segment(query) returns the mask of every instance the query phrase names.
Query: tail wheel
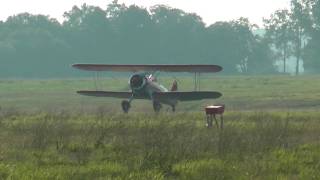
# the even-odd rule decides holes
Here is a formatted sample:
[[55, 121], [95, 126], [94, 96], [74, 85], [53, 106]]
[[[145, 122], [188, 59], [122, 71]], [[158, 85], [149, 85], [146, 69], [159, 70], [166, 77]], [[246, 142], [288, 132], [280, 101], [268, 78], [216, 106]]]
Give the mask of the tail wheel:
[[155, 112], [159, 112], [162, 107], [162, 106], [159, 102], [155, 101], [153, 101], [153, 108]]
[[124, 101], [123, 100], [121, 104], [122, 108], [122, 109], [124, 113], [128, 113], [131, 106], [130, 105], [129, 101], [125, 100]]

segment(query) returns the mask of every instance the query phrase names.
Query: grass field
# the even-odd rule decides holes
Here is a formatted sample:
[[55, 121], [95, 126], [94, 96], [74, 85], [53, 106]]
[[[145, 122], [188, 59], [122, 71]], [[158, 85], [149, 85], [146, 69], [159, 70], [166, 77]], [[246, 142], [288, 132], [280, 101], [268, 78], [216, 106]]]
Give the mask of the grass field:
[[[263, 76], [259, 77], [241, 76], [225, 76], [221, 77], [215, 76], [204, 76], [201, 84], [202, 90], [213, 90], [223, 92], [223, 97], [217, 100], [183, 103], [177, 107], [179, 112], [202, 111], [204, 106], [208, 104], [219, 103], [225, 103], [229, 111], [236, 111], [241, 110], [250, 111], [275, 110], [279, 111], [306, 110], [320, 110], [320, 76], [303, 76], [299, 77], [283, 76]], [[78, 90], [95, 90], [95, 82], [91, 79], [67, 79], [63, 80], [0, 80], [0, 106], [4, 108], [14, 108], [20, 111], [54, 111], [58, 110], [79, 111], [87, 111], [102, 108], [106, 111], [115, 112], [121, 112], [120, 104], [122, 99], [82, 97], [75, 93]], [[98, 86], [100, 90], [115, 90], [124, 91], [128, 90], [128, 78], [106, 78], [99, 81]], [[132, 110], [136, 112], [144, 112], [153, 110], [149, 101], [134, 100]], [[191, 77], [179, 77], [179, 90], [193, 90], [193, 82]], [[167, 87], [170, 87], [173, 80], [173, 78], [165, 77], [159, 81]]]
[[[303, 76], [299, 77], [277, 76], [251, 77], [247, 76], [231, 77], [204, 77], [201, 89], [221, 91], [225, 97], [215, 101], [204, 101], [179, 104], [176, 115], [165, 109], [159, 114], [154, 114], [149, 101], [134, 101], [132, 111], [129, 115], [121, 114], [119, 99], [81, 97], [73, 92], [80, 89], [94, 89], [94, 83], [91, 79], [65, 80], [0, 80], [0, 179], [193, 179], [320, 179], [320, 111], [320, 76]], [[223, 102], [227, 107], [224, 130], [206, 129], [203, 111], [204, 105]], [[127, 90], [127, 78], [114, 79], [109, 78], [100, 82], [101, 89], [116, 90]], [[180, 77], [180, 90], [192, 90], [193, 85], [190, 78]], [[172, 79], [167, 77], [162, 80], [163, 85], [170, 86]]]

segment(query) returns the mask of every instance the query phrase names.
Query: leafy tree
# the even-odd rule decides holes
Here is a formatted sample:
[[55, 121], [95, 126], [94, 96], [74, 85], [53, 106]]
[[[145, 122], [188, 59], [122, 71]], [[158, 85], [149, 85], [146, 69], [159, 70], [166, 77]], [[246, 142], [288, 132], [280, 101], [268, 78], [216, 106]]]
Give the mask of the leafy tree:
[[71, 11], [64, 13], [65, 20], [63, 24], [65, 31], [65, 38], [72, 47], [73, 51], [72, 56], [76, 59], [81, 59], [96, 61], [103, 61], [112, 54], [112, 46], [115, 40], [114, 37], [113, 28], [111, 22], [107, 19], [107, 15], [105, 11], [98, 7], [90, 6], [84, 4], [80, 7], [74, 6]]
[[161, 5], [157, 5], [150, 9], [153, 21], [155, 22], [156, 29], [156, 33], [153, 35], [158, 38], [155, 43], [157, 50], [156, 54], [159, 63], [173, 63], [173, 60], [177, 62], [193, 63], [198, 62], [204, 61], [202, 57], [202, 46], [201, 42], [202, 36], [205, 30], [204, 24], [201, 18], [195, 14], [185, 12], [179, 9], [175, 9], [167, 6]]
[[[4, 58], [5, 63], [1, 66], [0, 72], [9, 75], [13, 75], [22, 77], [26, 75], [36, 77], [40, 75], [49, 75], [48, 68], [57, 67], [57, 59], [61, 59], [66, 52], [65, 50], [66, 45], [64, 41], [60, 38], [61, 28], [60, 24], [54, 19], [50, 19], [49, 17], [41, 15], [33, 15], [26, 13], [24, 13], [9, 17], [3, 25], [5, 27], [1, 34], [3, 35], [1, 45], [2, 52], [4, 51]], [[35, 65], [40, 68], [35, 69]], [[15, 71], [11, 71], [9, 70], [15, 69]]]
[[256, 36], [256, 39], [253, 45], [252, 51], [253, 52], [249, 54], [247, 65], [248, 69], [248, 73], [253, 74], [267, 74], [276, 73], [275, 66], [273, 65], [273, 61], [274, 57], [273, 53], [269, 46], [269, 44], [266, 39], [258, 36]]
[[304, 0], [292, 0], [291, 3], [292, 3], [291, 10], [292, 11], [291, 18], [291, 23], [293, 31], [294, 39], [293, 38], [293, 43], [295, 50], [294, 49], [294, 54], [296, 58], [296, 75], [300, 74], [300, 70], [299, 70], [303, 47], [305, 46], [303, 42], [307, 34], [306, 33], [307, 28], [305, 28], [309, 26], [309, 18], [308, 7], [305, 2], [307, 2]]
[[275, 47], [275, 51], [278, 51], [278, 56], [280, 56], [283, 61], [283, 72], [285, 73], [287, 72], [286, 67], [287, 62], [286, 64], [287, 59], [293, 52], [292, 53], [293, 49], [292, 43], [293, 39], [293, 31], [291, 23], [291, 13], [287, 10], [278, 10], [274, 13], [273, 13], [269, 19], [264, 19], [264, 26], [266, 30], [265, 39], [273, 46], [271, 47]]
[[121, 12], [118, 12], [116, 17], [111, 17], [113, 21], [112, 20], [116, 33], [117, 37], [116, 50], [118, 55], [117, 58], [122, 61], [126, 61], [132, 63], [147, 63], [152, 55], [153, 49], [154, 39], [155, 35], [154, 30], [154, 25], [152, 21], [151, 16], [146, 9], [133, 5], [126, 8], [121, 8], [117, 9]]
[[118, 0], [113, 0], [112, 3], [108, 4], [106, 11], [107, 15], [108, 18], [112, 20], [114, 20], [118, 18], [122, 12], [123, 12], [128, 8], [124, 5], [126, 4], [120, 4], [119, 5]]
[[241, 18], [235, 21], [227, 22], [218, 22], [212, 25], [207, 28], [206, 36], [207, 40], [205, 41], [206, 57], [210, 59], [214, 59], [218, 61], [218, 64], [223, 65], [225, 73], [235, 73], [239, 72], [244, 73], [263, 73], [267, 72], [266, 68], [261, 71], [260, 70], [263, 65], [269, 64], [269, 70], [274, 68], [272, 64], [270, 52], [270, 48], [266, 46], [260, 39], [260, 37], [253, 34], [253, 29], [258, 26], [252, 24], [245, 18]]
[[240, 18], [237, 20], [235, 20], [231, 22], [235, 33], [236, 33], [236, 44], [237, 48], [233, 50], [236, 52], [236, 56], [238, 57], [238, 64], [240, 68], [240, 71], [244, 73], [248, 73], [248, 65], [249, 57], [253, 52], [253, 47], [256, 41], [255, 37], [252, 32], [255, 27], [257, 27], [256, 25], [252, 24], [250, 24], [249, 20], [246, 18]]
[[121, 63], [178, 64], [219, 64], [223, 66], [227, 73], [257, 73], [266, 72], [273, 68], [270, 59], [269, 49], [261, 38], [254, 35], [253, 31], [256, 27], [244, 18], [229, 22], [218, 22], [207, 27], [198, 15], [162, 5], [154, 6], [148, 10], [134, 5], [128, 7], [115, 0], [104, 9], [84, 4], [80, 7], [76, 6], [64, 13], [65, 20], [62, 24], [47, 16], [24, 13], [10, 17], [4, 22], [0, 22], [0, 46], [1, 60], [0, 73], [5, 76], [26, 77], [64, 77], [81, 72], [71, 70], [69, 65], [76, 62], [99, 63]]
[[217, 64], [219, 64], [224, 67], [224, 72], [227, 73], [233, 73], [237, 72], [237, 68], [236, 66], [238, 58], [234, 51], [237, 47], [235, 46], [236, 42], [236, 35], [233, 28], [232, 24], [227, 22], [218, 22], [213, 24], [206, 29], [206, 38], [205, 44], [204, 46], [206, 50], [205, 54], [207, 59], [212, 60], [210, 59], [217, 61]]
[[304, 60], [304, 65], [307, 72], [320, 72], [320, 51], [319, 53], [320, 45], [320, 1], [318, 0], [305, 0], [303, 5], [304, 8], [306, 13], [305, 14], [309, 16], [309, 19], [308, 24], [303, 24], [310, 38], [307, 45], [304, 48], [304, 52], [303, 56]]

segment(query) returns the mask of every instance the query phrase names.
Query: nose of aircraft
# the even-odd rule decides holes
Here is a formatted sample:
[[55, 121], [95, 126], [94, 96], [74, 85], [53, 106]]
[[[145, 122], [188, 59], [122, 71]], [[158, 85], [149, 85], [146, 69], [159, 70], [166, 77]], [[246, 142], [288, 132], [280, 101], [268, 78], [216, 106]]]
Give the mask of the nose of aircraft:
[[132, 89], [137, 90], [143, 88], [143, 87], [145, 83], [145, 77], [141, 75], [137, 74], [135, 75], [133, 75], [130, 80], [130, 85]]

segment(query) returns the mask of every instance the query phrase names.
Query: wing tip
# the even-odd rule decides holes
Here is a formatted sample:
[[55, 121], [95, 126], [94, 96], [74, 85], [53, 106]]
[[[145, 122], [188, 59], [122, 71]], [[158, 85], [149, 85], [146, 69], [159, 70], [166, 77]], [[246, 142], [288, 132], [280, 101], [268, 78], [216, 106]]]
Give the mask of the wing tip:
[[77, 69], [80, 69], [81, 64], [71, 64], [70, 66]]
[[217, 95], [216, 99], [217, 98], [219, 98], [223, 96], [223, 94], [219, 92], [215, 92]]
[[76, 91], [77, 94], [84, 95], [88, 93], [90, 91], [86, 91], [82, 90], [80, 91]]

